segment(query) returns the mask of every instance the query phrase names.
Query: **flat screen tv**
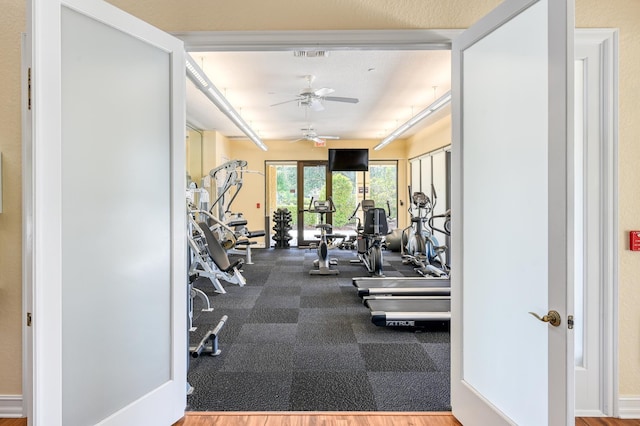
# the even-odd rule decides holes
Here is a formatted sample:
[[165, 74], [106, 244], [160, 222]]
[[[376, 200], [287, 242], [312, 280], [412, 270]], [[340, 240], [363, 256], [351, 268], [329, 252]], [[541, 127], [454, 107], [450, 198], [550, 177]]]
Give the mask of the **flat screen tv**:
[[328, 165], [329, 171], [368, 171], [368, 161], [369, 153], [368, 149], [328, 149]]

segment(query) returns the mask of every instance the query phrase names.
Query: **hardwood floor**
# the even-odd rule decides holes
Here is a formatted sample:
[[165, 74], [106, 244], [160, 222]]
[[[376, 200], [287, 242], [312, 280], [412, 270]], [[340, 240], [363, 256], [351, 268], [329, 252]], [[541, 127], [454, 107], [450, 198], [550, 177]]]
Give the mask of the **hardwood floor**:
[[[358, 426], [394, 426], [398, 425], [427, 426], [460, 426], [461, 424], [449, 412], [425, 413], [395, 412], [391, 413], [372, 412], [313, 413], [300, 412], [296, 413], [282, 413], [278, 412], [264, 413], [257, 412], [253, 413], [215, 412], [208, 413], [200, 412], [191, 412], [173, 426], [210, 426], [214, 425], [235, 426], [275, 426], [279, 425], [296, 426], [327, 426], [331, 425]], [[640, 426], [640, 419], [626, 420], [610, 418], [576, 418], [576, 426]]]
[[213, 425], [236, 426], [340, 426], [392, 426], [401, 425], [424, 426], [462, 426], [450, 413], [437, 412], [427, 413], [396, 412], [392, 413], [370, 412], [332, 412], [310, 413], [303, 412], [235, 413], [231, 412], [197, 413], [186, 413], [186, 417], [173, 426], [209, 426]]
[[[268, 413], [253, 413], [215, 412], [211, 413], [199, 412], [190, 412], [181, 420], [174, 424], [174, 426], [211, 426], [215, 425], [234, 426], [327, 426], [352, 426], [392, 426], [401, 425], [424, 426], [458, 426], [461, 424], [449, 413], [410, 413], [406, 412], [398, 413], [357, 413], [353, 412], [345, 413], [282, 413], [278, 412]], [[595, 418], [576, 418], [576, 426], [640, 426], [640, 419], [625, 420], [610, 418]], [[0, 419], [0, 426], [27, 426], [27, 419]]]

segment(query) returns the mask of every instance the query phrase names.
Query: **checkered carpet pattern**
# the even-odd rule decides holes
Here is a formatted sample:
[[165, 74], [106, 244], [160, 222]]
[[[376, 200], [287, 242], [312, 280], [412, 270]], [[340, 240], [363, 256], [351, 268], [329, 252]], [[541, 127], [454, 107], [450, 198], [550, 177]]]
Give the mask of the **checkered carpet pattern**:
[[[199, 280], [194, 284], [209, 295], [214, 312], [199, 312], [199, 299], [195, 300], [197, 330], [189, 334], [192, 346], [225, 315], [229, 317], [219, 336], [220, 355], [215, 357], [205, 354], [190, 361], [188, 380], [195, 390], [188, 398], [188, 410], [196, 411], [450, 411], [450, 343], [448, 326], [417, 330], [412, 329], [377, 327], [371, 323], [369, 311], [362, 303], [352, 282], [352, 277], [369, 276], [363, 265], [350, 263], [356, 256], [354, 251], [333, 249], [329, 256], [337, 258], [340, 275], [324, 276], [309, 276], [317, 255], [315, 250], [291, 248], [287, 249], [253, 249], [253, 264], [242, 266], [247, 285], [240, 287], [222, 282], [228, 294], [216, 294], [210, 281]], [[409, 266], [403, 265], [398, 253], [384, 252], [384, 271], [386, 276], [418, 276]]]

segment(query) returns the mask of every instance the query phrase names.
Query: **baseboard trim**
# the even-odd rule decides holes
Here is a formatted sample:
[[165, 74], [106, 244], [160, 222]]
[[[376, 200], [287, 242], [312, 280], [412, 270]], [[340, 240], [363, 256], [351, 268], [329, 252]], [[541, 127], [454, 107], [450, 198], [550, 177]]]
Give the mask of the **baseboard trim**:
[[23, 417], [23, 400], [22, 395], [0, 395], [0, 418], [18, 418]]
[[633, 396], [629, 396], [619, 397], [618, 407], [619, 415], [620, 419], [640, 419], [640, 395]]
[[575, 413], [575, 417], [607, 417], [607, 415], [606, 414], [599, 410], [576, 410]]

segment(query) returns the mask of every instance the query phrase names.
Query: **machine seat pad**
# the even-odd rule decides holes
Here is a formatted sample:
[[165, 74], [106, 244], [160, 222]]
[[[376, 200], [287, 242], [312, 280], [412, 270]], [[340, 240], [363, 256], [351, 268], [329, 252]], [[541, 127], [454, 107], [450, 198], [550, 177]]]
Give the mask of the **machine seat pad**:
[[230, 263], [226, 252], [220, 243], [215, 237], [213, 233], [207, 224], [201, 221], [198, 225], [202, 232], [205, 237], [207, 251], [209, 256], [216, 265], [220, 270], [225, 271], [230, 268]]
[[331, 234], [326, 234], [326, 237], [329, 238], [338, 238], [338, 239], [342, 238], [346, 238], [346, 235], [344, 234], [333, 233]]

